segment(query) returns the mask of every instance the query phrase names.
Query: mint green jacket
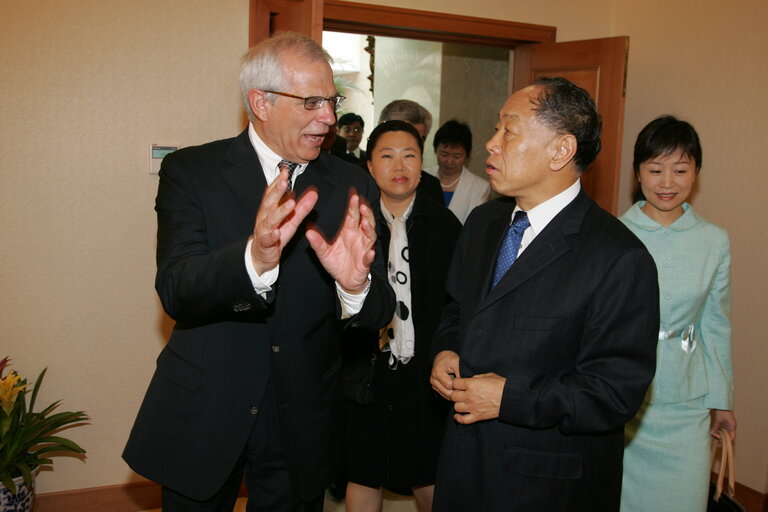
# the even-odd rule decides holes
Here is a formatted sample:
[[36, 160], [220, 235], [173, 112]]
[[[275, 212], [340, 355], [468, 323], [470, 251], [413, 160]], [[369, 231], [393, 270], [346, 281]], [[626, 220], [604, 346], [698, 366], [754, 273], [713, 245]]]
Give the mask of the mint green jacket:
[[731, 341], [730, 248], [728, 235], [725, 230], [699, 217], [688, 203], [683, 203], [684, 214], [668, 227], [660, 225], [645, 214], [641, 209], [645, 202], [641, 201], [632, 206], [620, 219], [646, 246], [653, 257], [658, 269], [660, 296], [660, 331], [657, 353], [656, 374], [645, 401], [652, 403], [676, 403], [703, 396], [705, 408], [731, 410], [733, 398], [733, 378], [731, 356]]

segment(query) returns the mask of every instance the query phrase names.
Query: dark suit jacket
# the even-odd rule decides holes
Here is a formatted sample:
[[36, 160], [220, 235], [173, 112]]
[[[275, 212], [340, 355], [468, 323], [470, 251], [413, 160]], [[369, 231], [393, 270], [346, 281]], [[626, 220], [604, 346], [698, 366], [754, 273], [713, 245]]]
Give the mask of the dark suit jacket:
[[422, 170], [421, 173], [421, 179], [417, 189], [420, 192], [433, 201], [442, 206], [445, 206], [443, 191], [438, 178]]
[[446, 307], [436, 341], [440, 348], [459, 353], [462, 378], [491, 371], [507, 378], [498, 419], [464, 426], [450, 420], [440, 459], [434, 510], [619, 511], [622, 468], [624, 423], [635, 415], [654, 373], [659, 320], [657, 275], [654, 262], [640, 241], [612, 216], [601, 209], [583, 192], [561, 211], [529, 245], [496, 287], [489, 292], [491, 275], [500, 242], [509, 223], [515, 202], [507, 198], [492, 201], [476, 208], [465, 223], [453, 260], [447, 288], [454, 301]]
[[[294, 487], [304, 500], [318, 497], [335, 474], [344, 429], [339, 371], [341, 363], [338, 339], [340, 307], [333, 278], [324, 270], [304, 235], [304, 224], [283, 251], [278, 279], [266, 299], [255, 293], [245, 268], [245, 247], [267, 182], [246, 131], [236, 137], [174, 152], [163, 161], [157, 198], [158, 236], [156, 287], [165, 310], [176, 322], [170, 340], [158, 358], [156, 369], [123, 455], [134, 471], [192, 498], [202, 500], [214, 495], [229, 475], [243, 451], [269, 381], [277, 403], [283, 451]], [[308, 217], [330, 239], [335, 235], [345, 215], [349, 191], [352, 187], [378, 208], [378, 191], [372, 179], [350, 165], [328, 155], [320, 155], [296, 181], [296, 194], [315, 186], [320, 200]], [[377, 328], [386, 324], [393, 314], [394, 296], [385, 276], [380, 250], [377, 246], [370, 290], [362, 309], [349, 323]]]

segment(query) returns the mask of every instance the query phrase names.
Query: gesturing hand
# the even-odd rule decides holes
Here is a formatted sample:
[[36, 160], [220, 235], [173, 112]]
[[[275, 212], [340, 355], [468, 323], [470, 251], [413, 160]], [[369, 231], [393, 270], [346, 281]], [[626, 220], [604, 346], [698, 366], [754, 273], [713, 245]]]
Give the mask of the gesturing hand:
[[313, 228], [307, 230], [306, 235], [309, 242], [323, 266], [344, 291], [353, 294], [362, 293], [367, 285], [370, 266], [374, 258], [375, 252], [373, 248], [376, 240], [375, 221], [372, 209], [356, 194], [352, 194], [349, 199], [347, 211], [341, 228], [335, 239], [329, 244], [318, 231]]
[[261, 274], [276, 267], [280, 260], [282, 250], [294, 235], [298, 227], [317, 202], [318, 196], [316, 190], [309, 190], [297, 201], [292, 198], [285, 199], [284, 196], [288, 188], [288, 172], [284, 170], [280, 172], [277, 178], [266, 189], [257, 214], [252, 237], [251, 252], [252, 262], [257, 273]]

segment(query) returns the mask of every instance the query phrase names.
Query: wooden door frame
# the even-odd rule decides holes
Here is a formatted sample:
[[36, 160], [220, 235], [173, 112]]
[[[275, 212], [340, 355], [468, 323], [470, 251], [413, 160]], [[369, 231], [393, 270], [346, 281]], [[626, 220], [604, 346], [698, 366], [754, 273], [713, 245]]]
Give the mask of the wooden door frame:
[[[491, 46], [512, 49], [519, 44], [555, 42], [556, 27], [474, 17], [337, 0], [310, 0], [312, 11], [322, 6], [322, 27], [312, 26], [307, 30], [314, 39], [320, 40], [322, 30], [443, 42]], [[271, 2], [269, 0], [250, 0], [249, 31], [249, 45], [267, 37], [269, 33], [269, 20], [257, 19], [258, 5]], [[285, 1], [271, 0], [285, 5]]]
[[336, 0], [325, 0], [323, 12], [323, 30], [403, 38], [455, 43], [491, 46], [512, 49], [519, 44], [550, 42], [555, 42], [556, 27], [442, 13]]

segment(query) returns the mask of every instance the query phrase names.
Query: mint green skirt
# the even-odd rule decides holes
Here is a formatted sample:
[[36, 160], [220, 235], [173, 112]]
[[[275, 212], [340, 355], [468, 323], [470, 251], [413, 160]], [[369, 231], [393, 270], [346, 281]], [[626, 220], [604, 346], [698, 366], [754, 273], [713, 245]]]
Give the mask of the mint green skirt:
[[625, 426], [625, 444], [621, 504], [621, 512], [656, 512], [663, 511], [686, 512], [706, 512], [711, 460], [710, 411], [703, 406], [703, 396], [689, 401], [669, 404], [644, 403], [637, 415]]

